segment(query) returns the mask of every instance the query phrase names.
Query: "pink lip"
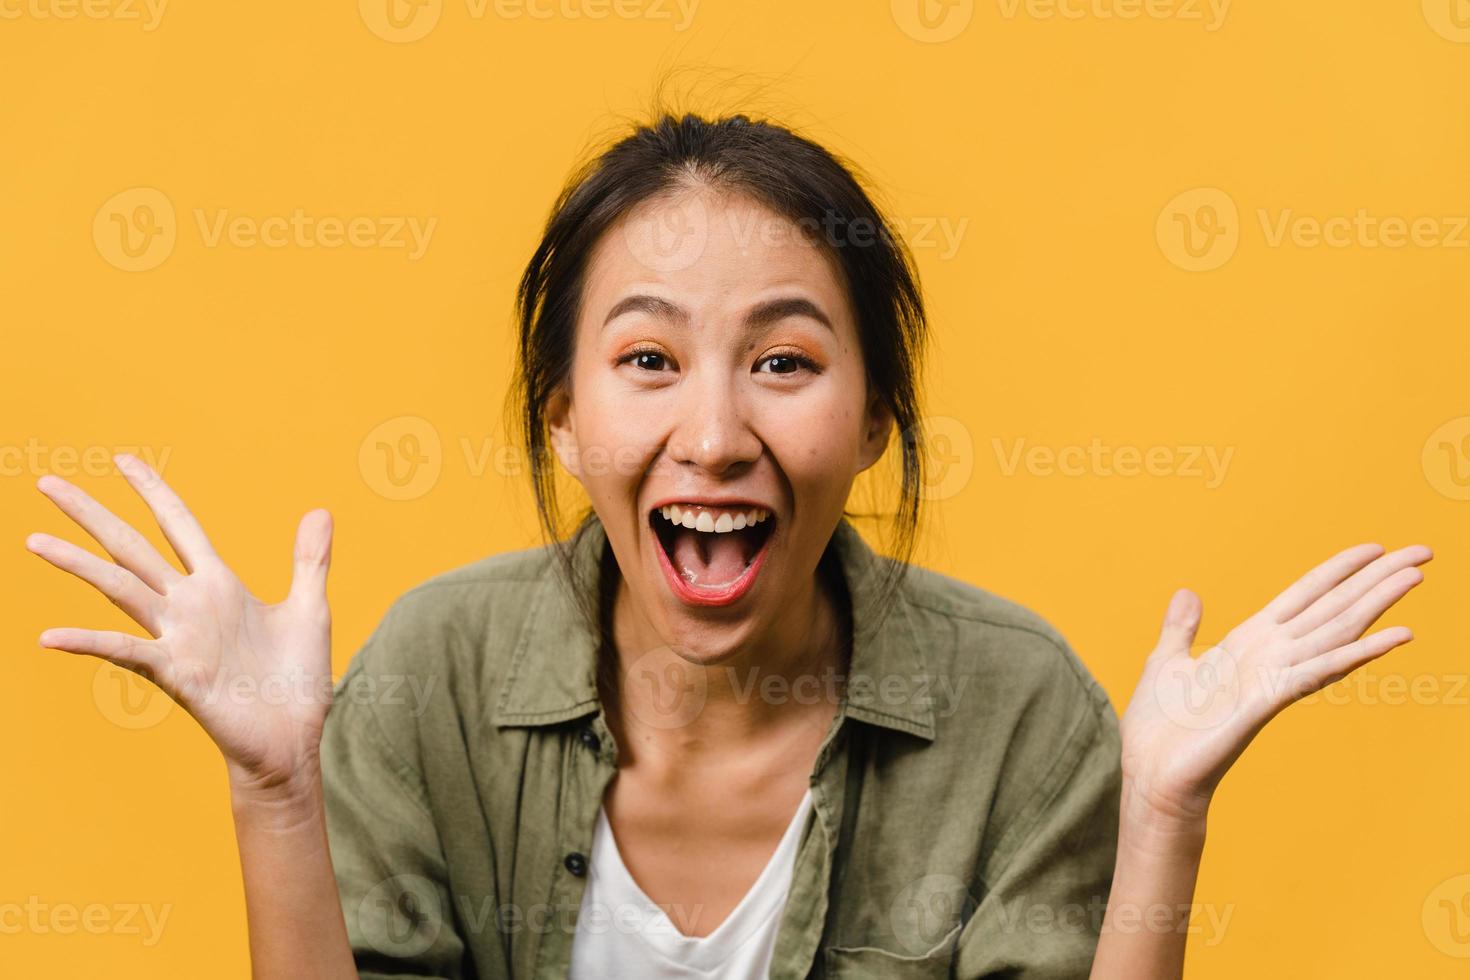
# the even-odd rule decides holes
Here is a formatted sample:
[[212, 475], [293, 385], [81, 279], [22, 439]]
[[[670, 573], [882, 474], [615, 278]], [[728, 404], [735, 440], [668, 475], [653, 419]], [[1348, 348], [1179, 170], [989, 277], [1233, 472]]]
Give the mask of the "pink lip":
[[707, 507], [736, 509], [757, 507], [774, 512], [775, 508], [769, 504], [747, 498], [729, 497], [669, 496], [655, 501], [648, 507], [649, 511], [658, 510], [669, 504], [693, 504]]
[[[666, 579], [671, 589], [680, 600], [689, 605], [706, 606], [723, 606], [733, 604], [751, 589], [768, 552], [776, 529], [772, 529], [749, 565], [739, 577], [720, 589], [709, 589], [697, 588], [682, 578], [672, 564], [657, 534], [649, 522], [648, 531]], [[673, 498], [668, 503], [705, 503], [687, 498]]]

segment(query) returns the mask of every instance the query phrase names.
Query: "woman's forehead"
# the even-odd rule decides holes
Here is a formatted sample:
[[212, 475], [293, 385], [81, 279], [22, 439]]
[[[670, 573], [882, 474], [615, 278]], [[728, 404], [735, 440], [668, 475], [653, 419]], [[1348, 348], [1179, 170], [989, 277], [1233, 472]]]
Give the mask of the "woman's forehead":
[[809, 291], [835, 318], [848, 315], [838, 264], [811, 229], [817, 222], [795, 222], [745, 194], [687, 190], [645, 201], [611, 226], [591, 252], [586, 279], [585, 312], [591, 314], [620, 302], [626, 294], [644, 292], [687, 296], [691, 300], [748, 302], [759, 293], [785, 288]]

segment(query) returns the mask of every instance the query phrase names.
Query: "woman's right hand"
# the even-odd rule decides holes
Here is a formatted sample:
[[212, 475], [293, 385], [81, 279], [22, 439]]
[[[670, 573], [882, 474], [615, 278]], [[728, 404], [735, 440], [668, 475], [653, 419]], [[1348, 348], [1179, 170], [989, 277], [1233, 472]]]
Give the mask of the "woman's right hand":
[[42, 476], [37, 487], [111, 555], [115, 565], [61, 538], [37, 532], [26, 539], [28, 550], [92, 585], [147, 631], [151, 639], [119, 632], [74, 628], [48, 629], [39, 636], [42, 647], [95, 656], [148, 678], [197, 719], [225, 756], [234, 790], [291, 794], [317, 775], [319, 738], [331, 699], [330, 616], [325, 592], [333, 524], [326, 510], [314, 510], [301, 519], [296, 538], [292, 585], [286, 600], [270, 606], [255, 597], [217, 555], [198, 521], [155, 471], [134, 456], [113, 457], [124, 477], [146, 502], [185, 570], [181, 573], [138, 532], [70, 482], [53, 475]]

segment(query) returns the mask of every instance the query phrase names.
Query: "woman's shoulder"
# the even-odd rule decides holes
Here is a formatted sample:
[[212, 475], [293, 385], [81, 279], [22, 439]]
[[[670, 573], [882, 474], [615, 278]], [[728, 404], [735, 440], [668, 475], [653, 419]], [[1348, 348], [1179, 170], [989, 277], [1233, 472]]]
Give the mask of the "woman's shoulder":
[[1070, 696], [1088, 701], [1108, 721], [1114, 713], [1109, 697], [1061, 631], [1034, 609], [978, 585], [914, 564], [907, 569], [900, 595], [916, 631], [924, 640], [927, 667], [938, 677], [978, 684], [985, 689], [1001, 691], [1014, 701], [1018, 696]]
[[1047, 823], [1103, 828], [1116, 809], [1120, 776], [1121, 742], [1118, 715], [1107, 695], [1058, 628], [1027, 605], [950, 576], [911, 565], [906, 577], [902, 607], [928, 679], [927, 703], [932, 715], [933, 739], [924, 752], [903, 755], [909, 795], [959, 800], [986, 817], [982, 841], [984, 876], [993, 881], [1019, 851]]
[[467, 653], [479, 659], [510, 648], [522, 626], [544, 606], [545, 593], [558, 587], [556, 556], [548, 545], [499, 552], [441, 572], [410, 587], [392, 602], [356, 659], [376, 661], [379, 666], [411, 662], [422, 667], [428, 660]]

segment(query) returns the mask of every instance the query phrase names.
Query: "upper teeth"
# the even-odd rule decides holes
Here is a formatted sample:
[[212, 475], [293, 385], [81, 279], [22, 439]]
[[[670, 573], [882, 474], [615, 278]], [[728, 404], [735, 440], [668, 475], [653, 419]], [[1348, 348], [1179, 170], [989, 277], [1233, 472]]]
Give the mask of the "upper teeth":
[[702, 532], [725, 533], [759, 523], [769, 517], [769, 511], [763, 508], [751, 508], [747, 510], [712, 509], [672, 504], [659, 508], [662, 516], [675, 524]]

